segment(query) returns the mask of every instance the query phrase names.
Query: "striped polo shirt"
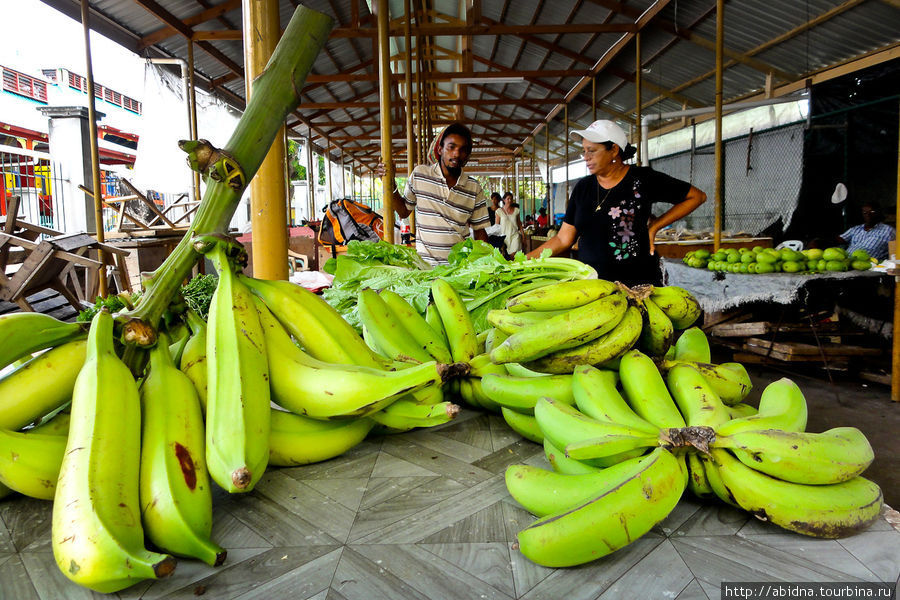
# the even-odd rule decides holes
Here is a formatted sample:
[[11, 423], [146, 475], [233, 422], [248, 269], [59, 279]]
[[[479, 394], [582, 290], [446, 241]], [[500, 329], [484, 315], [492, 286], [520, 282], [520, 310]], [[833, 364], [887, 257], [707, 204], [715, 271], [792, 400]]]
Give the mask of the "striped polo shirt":
[[470, 227], [474, 230], [484, 229], [490, 225], [487, 207], [482, 188], [477, 180], [462, 171], [457, 183], [453, 188], [449, 189], [438, 162], [431, 165], [420, 165], [415, 167], [404, 192], [405, 201], [408, 208], [415, 211], [417, 253], [430, 265], [447, 264], [447, 257], [453, 245], [468, 237]]

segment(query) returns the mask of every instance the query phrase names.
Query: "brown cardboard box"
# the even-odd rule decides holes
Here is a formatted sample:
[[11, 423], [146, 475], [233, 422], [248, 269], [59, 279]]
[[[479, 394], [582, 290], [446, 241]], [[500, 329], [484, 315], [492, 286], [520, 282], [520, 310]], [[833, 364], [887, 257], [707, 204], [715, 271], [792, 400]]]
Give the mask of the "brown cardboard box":
[[896, 241], [889, 241], [888, 243], [889, 257], [891, 259], [896, 259]]

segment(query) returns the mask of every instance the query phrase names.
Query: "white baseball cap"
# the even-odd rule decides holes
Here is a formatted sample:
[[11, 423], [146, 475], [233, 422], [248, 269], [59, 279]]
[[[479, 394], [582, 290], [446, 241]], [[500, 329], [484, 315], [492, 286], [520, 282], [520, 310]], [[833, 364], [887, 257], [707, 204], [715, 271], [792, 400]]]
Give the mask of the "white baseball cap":
[[580, 130], [574, 130], [569, 133], [570, 137], [577, 136], [593, 143], [611, 142], [616, 144], [620, 149], [624, 150], [628, 143], [625, 132], [613, 121], [605, 120], [597, 120], [590, 124], [586, 129]]

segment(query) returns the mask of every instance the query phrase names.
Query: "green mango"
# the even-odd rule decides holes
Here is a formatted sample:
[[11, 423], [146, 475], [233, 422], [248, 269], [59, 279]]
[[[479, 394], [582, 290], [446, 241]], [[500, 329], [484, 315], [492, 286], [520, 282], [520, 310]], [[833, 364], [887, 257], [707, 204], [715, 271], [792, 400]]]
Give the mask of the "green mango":
[[869, 270], [872, 266], [871, 260], [855, 260], [851, 262], [851, 266], [853, 270], [862, 271]]
[[774, 264], [778, 259], [773, 253], [766, 251], [756, 254], [756, 263]]
[[840, 260], [829, 260], [826, 264], [825, 270], [832, 272], [841, 272], [847, 270], [846, 264]]
[[831, 247], [824, 250], [822, 258], [823, 258], [827, 261], [839, 261], [845, 259], [846, 255], [845, 251], [841, 248]]
[[775, 265], [772, 263], [758, 262], [756, 268], [756, 273], [761, 274], [767, 274], [775, 272]]
[[811, 248], [803, 251], [809, 261], [817, 261], [823, 258], [824, 250], [817, 248]]
[[709, 250], [700, 248], [702, 249], [695, 250], [693, 254], [696, 258], [706, 259], [710, 258], [710, 254]]
[[756, 254], [751, 252], [746, 252], [741, 254], [741, 263], [748, 264], [752, 262], [755, 262], [756, 258]]
[[800, 263], [792, 260], [783, 261], [782, 268], [783, 271], [789, 273], [795, 273], [804, 270]]
[[862, 249], [857, 249], [850, 254], [850, 258], [856, 261], [868, 261], [870, 258], [870, 256], [866, 250]]
[[824, 258], [819, 260], [818, 259], [817, 267], [816, 271], [822, 272], [826, 271], [827, 263], [827, 262]]

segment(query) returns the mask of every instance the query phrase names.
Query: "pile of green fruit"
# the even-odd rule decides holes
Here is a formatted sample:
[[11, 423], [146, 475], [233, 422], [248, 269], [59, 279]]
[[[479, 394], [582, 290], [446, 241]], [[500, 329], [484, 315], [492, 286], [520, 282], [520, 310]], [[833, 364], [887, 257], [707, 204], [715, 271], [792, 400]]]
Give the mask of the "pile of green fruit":
[[830, 247], [825, 249], [813, 248], [798, 251], [787, 248], [778, 249], [756, 246], [752, 248], [725, 248], [713, 253], [705, 249], [688, 252], [683, 259], [684, 263], [691, 267], [729, 273], [752, 274], [766, 274], [779, 272], [798, 273], [842, 272], [851, 270], [864, 271], [872, 268], [873, 260], [865, 250], [859, 249], [848, 255], [844, 249], [839, 247]]

